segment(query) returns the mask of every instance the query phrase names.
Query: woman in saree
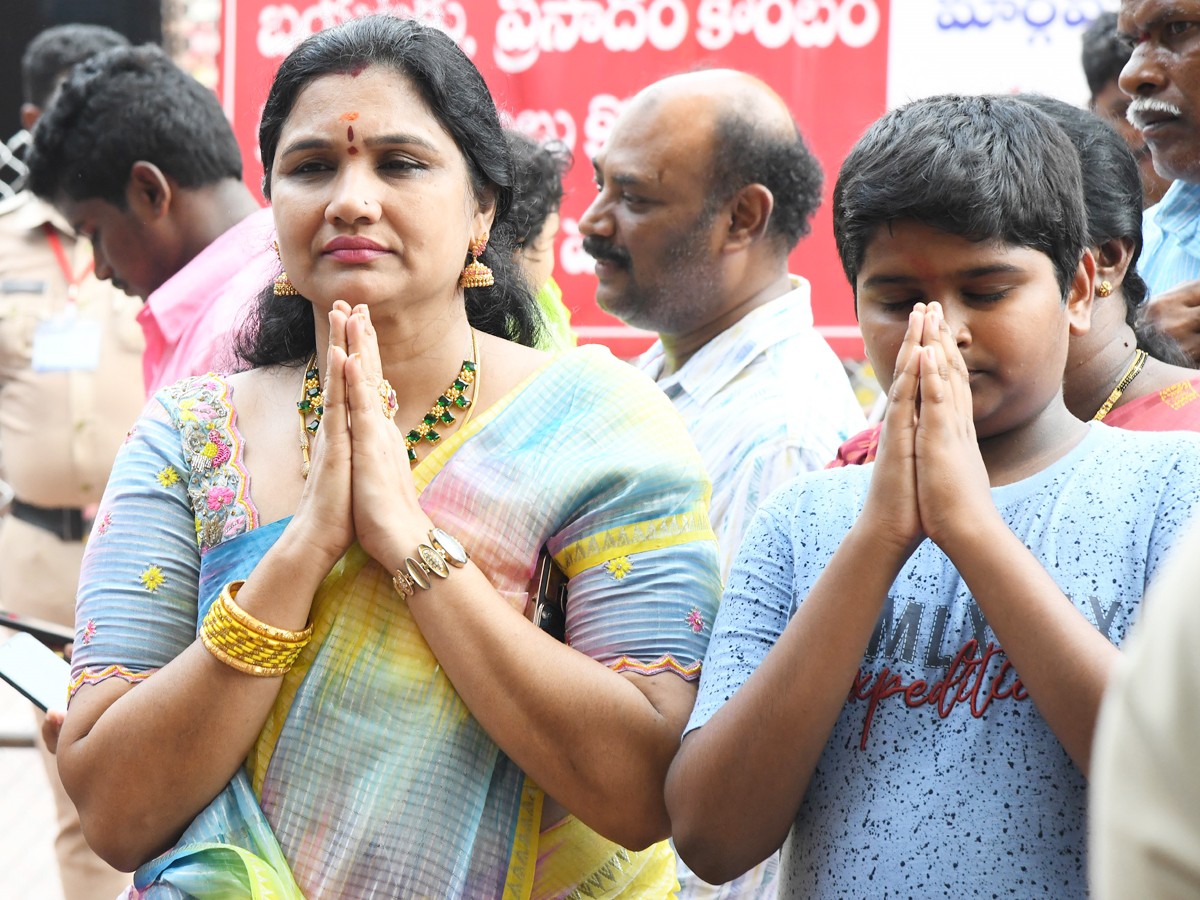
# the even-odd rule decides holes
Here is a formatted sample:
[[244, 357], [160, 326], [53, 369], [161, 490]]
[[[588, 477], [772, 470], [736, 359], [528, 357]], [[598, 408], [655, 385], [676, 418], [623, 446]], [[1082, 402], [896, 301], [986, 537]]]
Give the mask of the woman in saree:
[[[445, 34], [410, 21], [372, 16], [311, 36], [282, 63], [263, 111], [260, 145], [284, 273], [261, 305], [243, 354], [253, 369], [186, 380], [157, 394], [129, 435], [108, 488], [83, 568], [71, 701], [59, 744], [60, 769], [94, 848], [117, 867], [136, 870], [134, 891], [141, 897], [562, 897], [663, 897], [675, 886], [662, 784], [691, 706], [719, 589], [703, 469], [667, 399], [637, 373], [594, 346], [551, 356], [532, 349], [538, 322], [531, 294], [511, 272], [511, 248], [483, 243], [503, 220], [511, 182], [506, 145], [491, 98], [478, 72]], [[525, 616], [531, 580], [544, 550], [569, 579], [563, 633], [555, 637]]]

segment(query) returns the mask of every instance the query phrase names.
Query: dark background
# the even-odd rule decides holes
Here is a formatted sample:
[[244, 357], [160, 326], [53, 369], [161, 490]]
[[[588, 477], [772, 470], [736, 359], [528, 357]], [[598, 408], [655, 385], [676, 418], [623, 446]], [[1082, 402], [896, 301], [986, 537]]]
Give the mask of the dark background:
[[21, 103], [20, 59], [28, 42], [41, 31], [50, 26], [75, 22], [103, 25], [122, 33], [135, 43], [162, 42], [162, 0], [0, 0], [0, 143], [20, 130], [19, 111]]

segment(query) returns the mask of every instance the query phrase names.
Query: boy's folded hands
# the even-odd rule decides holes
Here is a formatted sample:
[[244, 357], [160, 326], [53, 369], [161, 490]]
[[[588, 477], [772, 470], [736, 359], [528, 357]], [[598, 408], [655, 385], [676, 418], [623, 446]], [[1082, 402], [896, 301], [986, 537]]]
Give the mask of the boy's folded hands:
[[943, 548], [966, 529], [972, 529], [989, 513], [998, 517], [990, 492], [990, 484], [974, 427], [970, 375], [939, 302], [915, 303], [898, 357], [867, 504], [876, 511], [879, 523], [912, 551], [926, 536]]

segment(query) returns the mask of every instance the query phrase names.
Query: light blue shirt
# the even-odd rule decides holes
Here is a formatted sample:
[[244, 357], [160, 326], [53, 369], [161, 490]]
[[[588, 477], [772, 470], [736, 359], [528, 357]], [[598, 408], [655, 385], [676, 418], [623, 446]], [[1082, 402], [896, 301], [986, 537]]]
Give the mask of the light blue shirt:
[[[966, 583], [939, 548], [926, 539], [908, 561], [893, 584], [841, 714], [830, 735], [782, 851], [779, 898], [994, 896], [1077, 898], [1086, 897], [1086, 782], [1023, 688]], [[1200, 499], [1200, 441], [1191, 434], [1130, 432], [1096, 423], [1078, 446], [1031, 478], [991, 489], [993, 501], [1010, 528], [1033, 553], [1081, 615], [1118, 646], [1141, 605], [1143, 592]], [[861, 512], [875, 463], [818, 472], [792, 482], [764, 504], [749, 528], [725, 591], [702, 671], [699, 693], [687, 731], [702, 727], [764, 661]], [[779, 779], [779, 773], [762, 771], [761, 779]]]
[[1151, 298], [1186, 282], [1200, 279], [1200, 185], [1176, 180], [1158, 204], [1145, 211], [1143, 221], [1143, 250], [1138, 263], [1138, 271], [1149, 287]]

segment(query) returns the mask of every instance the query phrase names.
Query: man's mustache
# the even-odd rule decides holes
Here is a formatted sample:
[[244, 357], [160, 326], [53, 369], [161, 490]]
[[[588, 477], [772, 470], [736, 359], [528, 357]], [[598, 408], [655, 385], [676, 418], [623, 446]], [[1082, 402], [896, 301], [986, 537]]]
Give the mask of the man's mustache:
[[594, 236], [588, 236], [583, 239], [582, 244], [584, 251], [596, 259], [615, 263], [623, 268], [629, 268], [631, 264], [630, 256], [626, 251]]
[[1133, 125], [1139, 129], [1145, 129], [1150, 122], [1158, 119], [1152, 115], [1157, 113], [1172, 117], [1182, 117], [1182, 110], [1173, 104], [1156, 98], [1146, 97], [1138, 97], [1131, 100], [1126, 112], [1126, 118]]

